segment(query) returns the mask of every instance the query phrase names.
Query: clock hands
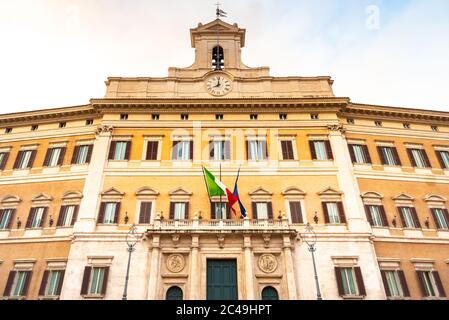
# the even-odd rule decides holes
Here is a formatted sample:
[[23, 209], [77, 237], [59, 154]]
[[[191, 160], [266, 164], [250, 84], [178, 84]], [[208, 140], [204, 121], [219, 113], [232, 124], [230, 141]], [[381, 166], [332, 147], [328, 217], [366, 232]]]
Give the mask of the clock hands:
[[216, 87], [220, 87], [220, 78], [218, 78], [217, 85], [213, 86]]

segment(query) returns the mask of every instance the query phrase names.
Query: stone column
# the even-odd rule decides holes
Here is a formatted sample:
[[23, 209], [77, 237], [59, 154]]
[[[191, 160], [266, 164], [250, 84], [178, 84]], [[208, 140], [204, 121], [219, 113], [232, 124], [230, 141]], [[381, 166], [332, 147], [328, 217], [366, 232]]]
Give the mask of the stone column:
[[96, 132], [97, 136], [93, 148], [91, 159], [88, 170], [88, 174], [85, 181], [83, 192], [83, 198], [80, 204], [78, 219], [74, 226], [74, 233], [79, 232], [94, 232], [96, 225], [96, 217], [98, 209], [99, 197], [100, 193], [102, 192], [104, 171], [107, 161], [108, 151], [113, 129], [111, 126], [100, 126]]
[[293, 263], [293, 259], [292, 254], [290, 236], [288, 235], [284, 235], [283, 238], [283, 248], [285, 267], [287, 284], [288, 292], [288, 299], [291, 300], [297, 300], [297, 292], [295, 278]]
[[160, 235], [153, 235], [152, 246], [151, 261], [149, 261], [150, 265], [149, 283], [148, 288], [148, 300], [155, 300], [159, 298], [157, 295], [157, 285], [159, 281], [159, 275], [160, 269], [159, 271], [160, 259]]
[[334, 157], [335, 164], [338, 168], [338, 173], [337, 175], [340, 188], [343, 193], [344, 200], [343, 203], [349, 230], [352, 232], [371, 232], [371, 229], [368, 222], [367, 222], [360, 191], [357, 180], [355, 176], [352, 161], [349, 154], [348, 145], [344, 133], [344, 127], [336, 125], [334, 126], [328, 126], [331, 131], [329, 137]]
[[191, 253], [190, 276], [190, 289], [189, 300], [200, 300], [200, 293], [201, 287], [200, 289], [199, 265], [198, 261], [199, 257], [198, 253], [199, 249], [199, 235], [192, 235]]
[[251, 236], [249, 235], [244, 235], [244, 250], [245, 272], [245, 278], [246, 296], [246, 300], [255, 300], [254, 282], [253, 261], [253, 255], [251, 241]]

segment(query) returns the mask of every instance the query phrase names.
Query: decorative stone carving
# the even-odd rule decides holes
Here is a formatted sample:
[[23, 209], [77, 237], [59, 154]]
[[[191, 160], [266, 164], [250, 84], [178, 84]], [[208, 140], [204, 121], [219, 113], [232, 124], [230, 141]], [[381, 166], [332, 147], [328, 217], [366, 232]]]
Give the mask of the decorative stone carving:
[[184, 269], [185, 265], [185, 259], [183, 255], [179, 254], [171, 254], [167, 259], [166, 265], [168, 270], [173, 273], [178, 273], [180, 272]]
[[335, 124], [337, 125], [328, 125], [328, 130], [333, 131], [338, 131], [343, 134], [346, 132], [346, 127], [345, 129], [344, 125], [340, 124]]
[[98, 135], [102, 133], [112, 133], [114, 128], [112, 126], [104, 125], [100, 125], [102, 126], [98, 126], [95, 132], [97, 136]]
[[271, 234], [263, 234], [264, 245], [266, 249], [267, 248], [268, 248], [270, 244], [271, 238]]
[[179, 245], [180, 235], [178, 234], [173, 234], [172, 236], [172, 240], [175, 248], [176, 247]]
[[224, 248], [225, 235], [224, 234], [220, 234], [218, 235], [217, 236], [218, 244], [220, 248]]
[[271, 254], [264, 254], [259, 257], [258, 264], [260, 270], [265, 273], [273, 273], [277, 268], [278, 264], [277, 260], [275, 256]]

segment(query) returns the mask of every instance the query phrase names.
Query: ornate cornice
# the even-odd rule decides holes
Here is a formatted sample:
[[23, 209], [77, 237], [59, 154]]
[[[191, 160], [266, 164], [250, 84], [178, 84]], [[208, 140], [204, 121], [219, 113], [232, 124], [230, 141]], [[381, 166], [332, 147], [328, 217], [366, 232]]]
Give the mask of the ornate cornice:
[[114, 129], [114, 127], [109, 125], [102, 125], [98, 126], [95, 132], [96, 135], [99, 135], [103, 133], [112, 133]]

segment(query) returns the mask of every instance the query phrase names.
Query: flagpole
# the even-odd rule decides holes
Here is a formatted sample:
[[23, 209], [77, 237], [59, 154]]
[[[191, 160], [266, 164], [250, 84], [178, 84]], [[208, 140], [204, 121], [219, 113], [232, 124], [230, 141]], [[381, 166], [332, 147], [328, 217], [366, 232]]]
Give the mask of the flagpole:
[[[220, 214], [221, 220], [223, 220], [222, 213], [223, 215], [222, 196], [222, 192], [220, 192]], [[222, 173], [221, 158], [220, 159], [220, 180], [222, 183]]]
[[210, 207], [211, 207], [212, 201], [210, 196], [209, 189], [205, 175], [204, 171], [204, 167], [202, 166], [203, 177], [205, 182], [206, 187], [208, 196], [209, 198], [210, 203]]

